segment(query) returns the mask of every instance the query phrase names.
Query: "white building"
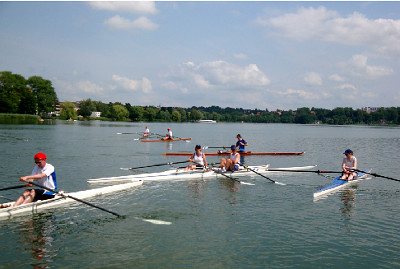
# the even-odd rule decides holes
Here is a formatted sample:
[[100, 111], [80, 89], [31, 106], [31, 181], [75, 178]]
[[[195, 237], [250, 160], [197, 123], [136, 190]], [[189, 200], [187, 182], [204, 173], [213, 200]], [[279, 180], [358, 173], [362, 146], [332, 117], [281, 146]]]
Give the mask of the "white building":
[[101, 112], [92, 112], [90, 116], [90, 117], [97, 118], [101, 116]]

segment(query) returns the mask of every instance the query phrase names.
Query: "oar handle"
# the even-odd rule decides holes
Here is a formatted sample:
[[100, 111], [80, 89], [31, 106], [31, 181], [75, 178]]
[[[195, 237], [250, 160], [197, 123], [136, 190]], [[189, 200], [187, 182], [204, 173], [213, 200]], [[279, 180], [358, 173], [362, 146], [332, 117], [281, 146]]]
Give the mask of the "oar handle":
[[123, 217], [120, 214], [116, 213], [101, 207], [88, 202], [75, 197], [56, 190], [51, 189], [36, 183], [32, 181], [28, 183], [36, 186], [47, 190], [58, 194], [64, 197], [67, 197], [72, 199], [90, 206], [104, 211], [112, 214], [119, 217]]
[[393, 178], [385, 176], [379, 175], [375, 173], [372, 173], [356, 169], [352, 169], [355, 171], [371, 175], [377, 177], [379, 177], [392, 180], [397, 181], [399, 181], [400, 183], [400, 180], [398, 179]]
[[27, 184], [23, 185], [20, 185], [8, 187], [2, 188], [1, 187], [0, 191], [12, 189], [14, 189], [26, 187], [29, 185]]

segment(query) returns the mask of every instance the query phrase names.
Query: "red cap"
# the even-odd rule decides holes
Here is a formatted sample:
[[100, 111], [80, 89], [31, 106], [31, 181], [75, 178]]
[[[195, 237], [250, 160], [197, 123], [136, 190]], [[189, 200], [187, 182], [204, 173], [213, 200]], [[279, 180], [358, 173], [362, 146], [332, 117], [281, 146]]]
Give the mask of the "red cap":
[[43, 153], [37, 153], [34, 157], [35, 161], [42, 160], [43, 160], [47, 159], [46, 155]]

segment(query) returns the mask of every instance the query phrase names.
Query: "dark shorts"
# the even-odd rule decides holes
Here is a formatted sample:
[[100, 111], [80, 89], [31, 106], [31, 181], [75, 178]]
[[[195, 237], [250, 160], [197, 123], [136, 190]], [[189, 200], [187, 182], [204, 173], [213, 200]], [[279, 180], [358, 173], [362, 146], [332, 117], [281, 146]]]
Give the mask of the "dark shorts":
[[35, 197], [33, 201], [44, 200], [50, 199], [55, 197], [53, 196], [55, 195], [45, 194], [44, 195], [45, 190], [41, 189], [34, 189], [35, 191]]
[[233, 170], [231, 170], [229, 167], [228, 171], [232, 171], [233, 172], [234, 171], [238, 171], [239, 169], [239, 165], [237, 164], [235, 164], [233, 168]]

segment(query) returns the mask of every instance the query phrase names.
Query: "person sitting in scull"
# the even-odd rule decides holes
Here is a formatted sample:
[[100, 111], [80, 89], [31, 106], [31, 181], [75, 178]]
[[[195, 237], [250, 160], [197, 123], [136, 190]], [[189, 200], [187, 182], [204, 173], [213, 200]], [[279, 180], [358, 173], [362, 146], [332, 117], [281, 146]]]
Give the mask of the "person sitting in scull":
[[186, 167], [184, 171], [195, 170], [193, 169], [200, 168], [206, 168], [207, 166], [207, 162], [205, 154], [201, 152], [201, 145], [196, 145], [195, 147], [195, 151], [188, 161], [191, 162], [195, 163], [194, 164], [190, 164]]
[[145, 130], [143, 134], [143, 137], [147, 137], [148, 136], [150, 132], [148, 127], [146, 125]]
[[[30, 182], [35, 181], [39, 184], [50, 189], [57, 190], [57, 186], [55, 170], [54, 166], [48, 163], [47, 162], [47, 156], [43, 153], [38, 153], [34, 156], [34, 160], [37, 166], [34, 167], [31, 175], [20, 177], [20, 181], [29, 183]], [[16, 206], [33, 202], [33, 201], [50, 199], [54, 197], [54, 193], [43, 189], [27, 189], [16, 201], [13, 206]]]
[[168, 131], [165, 137], [161, 139], [164, 140], [172, 140], [173, 138], [172, 132], [170, 128], [167, 128]]
[[358, 173], [354, 172], [354, 169], [357, 169], [357, 160], [355, 156], [353, 156], [353, 151], [350, 149], [348, 149], [343, 153], [347, 156], [343, 159], [342, 164], [342, 168], [343, 170], [342, 175], [340, 179], [343, 180], [349, 181], [353, 179], [357, 174]]
[[221, 172], [223, 173], [227, 171], [237, 171], [239, 170], [240, 160], [240, 154], [236, 151], [236, 147], [235, 145], [231, 145], [231, 152], [228, 158], [227, 159], [223, 158], [221, 160], [220, 164]]

